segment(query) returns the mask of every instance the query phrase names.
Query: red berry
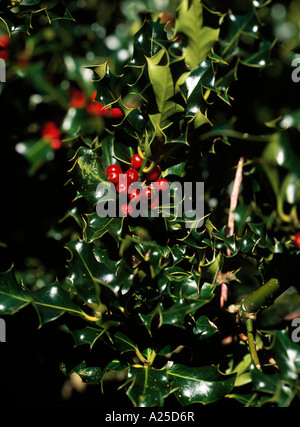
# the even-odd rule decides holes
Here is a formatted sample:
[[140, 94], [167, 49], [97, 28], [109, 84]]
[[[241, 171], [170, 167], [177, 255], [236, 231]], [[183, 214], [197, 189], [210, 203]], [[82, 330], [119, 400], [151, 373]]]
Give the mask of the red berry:
[[143, 160], [139, 154], [134, 154], [136, 155], [133, 155], [131, 159], [131, 163], [133, 167], [133, 168], [138, 169], [142, 166], [143, 162]]
[[56, 126], [55, 122], [49, 121], [44, 124], [42, 131], [42, 137], [48, 139], [52, 140], [53, 139], [59, 139], [61, 135], [61, 133], [60, 129]]
[[119, 118], [123, 117], [123, 112], [118, 108], [112, 108], [108, 111], [110, 112], [110, 116], [113, 118]]
[[118, 193], [128, 193], [128, 187], [129, 187], [128, 183], [127, 183], [123, 181], [121, 179], [119, 183], [118, 183], [116, 188]]
[[119, 183], [120, 175], [119, 173], [115, 172], [111, 172], [107, 175], [108, 177], [108, 181], [114, 184], [118, 184]]
[[147, 198], [145, 199], [151, 200], [152, 194], [153, 196], [153, 190], [151, 188], [147, 186], [148, 187], [144, 187], [142, 191], [142, 197]]
[[299, 232], [295, 235], [294, 242], [297, 249], [300, 249], [300, 232]]
[[60, 139], [56, 138], [55, 138], [53, 139], [52, 139], [50, 143], [50, 147], [54, 150], [58, 150], [59, 149], [62, 147], [62, 143]]
[[129, 184], [130, 184], [137, 181], [139, 177], [139, 174], [137, 170], [135, 169], [130, 169], [125, 172], [125, 173], [127, 176], [127, 180]]
[[157, 164], [151, 171], [146, 174], [146, 178], [150, 181], [155, 181], [160, 177], [161, 173], [161, 169]]
[[72, 107], [79, 108], [77, 109], [83, 108], [86, 104], [86, 97], [85, 93], [81, 90], [73, 89], [71, 89], [70, 96], [71, 97], [70, 102], [70, 106]]
[[114, 172], [118, 174], [122, 174], [123, 173], [121, 167], [119, 165], [115, 164], [112, 164], [108, 166], [106, 170], [106, 173], [107, 177], [110, 173]]
[[156, 188], [154, 189], [161, 192], [166, 191], [169, 187], [169, 181], [163, 178], [161, 178], [157, 180], [153, 183], [153, 187]]
[[135, 199], [137, 200], [141, 195], [141, 191], [138, 189], [133, 189], [132, 191], [131, 189], [128, 195], [130, 201], [131, 200]]
[[8, 35], [4, 34], [5, 35], [0, 36], [0, 45], [2, 48], [6, 48], [10, 45], [11, 41], [10, 37]]
[[127, 216], [132, 214], [133, 212], [133, 208], [132, 206], [127, 204], [124, 204], [120, 206], [120, 212], [122, 215], [123, 216]]

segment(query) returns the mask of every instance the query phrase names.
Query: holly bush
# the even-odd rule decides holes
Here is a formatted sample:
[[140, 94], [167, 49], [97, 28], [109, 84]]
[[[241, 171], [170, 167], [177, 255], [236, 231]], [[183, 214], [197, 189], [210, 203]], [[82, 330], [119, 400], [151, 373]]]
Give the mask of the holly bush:
[[[299, 111], [291, 64], [298, 56], [294, 9], [296, 2], [285, 4], [267, 1], [227, 2], [191, 0], [164, 2], [149, 1], [142, 4], [132, 1], [68, 3], [24, 0], [20, 2], [0, 2], [3, 31], [0, 41], [2, 58], [7, 62], [7, 81], [1, 85], [3, 151], [12, 159], [6, 174], [9, 184], [4, 190], [5, 200], [2, 237], [3, 267], [0, 279], [0, 314], [10, 324], [13, 318], [26, 320], [33, 306], [37, 313], [40, 333], [52, 324], [51, 334], [64, 337], [53, 341], [60, 358], [55, 367], [67, 380], [75, 376], [97, 392], [94, 404], [101, 401], [107, 389], [115, 399], [122, 397], [127, 407], [198, 407], [204, 404], [249, 407], [299, 405], [300, 348], [293, 336], [292, 320], [299, 317], [299, 288], [297, 272], [300, 191]], [[109, 204], [115, 206], [122, 197], [120, 188], [112, 192], [122, 175], [111, 176], [106, 170], [112, 165], [128, 177], [128, 170], [136, 168], [133, 179], [141, 182], [156, 206], [146, 204], [146, 215], [135, 217], [132, 213], [125, 186], [126, 207], [114, 215], [102, 215]], [[201, 201], [204, 215], [191, 219], [191, 210], [177, 210], [188, 201], [176, 194], [183, 183], [193, 183], [193, 191], [188, 198], [190, 208]], [[155, 182], [159, 177], [170, 192], [168, 216]], [[196, 183], [204, 183], [204, 195], [200, 194]], [[140, 163], [130, 163], [135, 155]]]

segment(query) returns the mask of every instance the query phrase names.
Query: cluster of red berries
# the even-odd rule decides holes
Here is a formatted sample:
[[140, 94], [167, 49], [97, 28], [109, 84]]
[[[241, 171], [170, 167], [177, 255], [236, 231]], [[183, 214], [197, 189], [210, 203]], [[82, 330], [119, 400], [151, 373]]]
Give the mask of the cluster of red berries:
[[50, 121], [44, 124], [42, 131], [42, 138], [50, 142], [50, 146], [53, 150], [57, 150], [61, 148], [62, 146], [61, 136], [61, 132], [60, 130], [54, 122]]
[[[138, 170], [143, 166], [143, 158], [138, 154], [134, 154], [131, 159], [131, 168], [129, 169], [123, 174], [122, 168], [118, 165], [114, 164], [109, 165], [106, 170], [106, 174], [108, 178], [108, 181], [116, 185], [116, 189], [119, 194], [127, 194], [130, 201], [134, 199], [136, 203], [142, 199], [146, 199], [148, 202], [148, 207], [151, 209], [157, 208], [159, 204], [159, 193], [168, 189], [169, 185], [169, 181], [161, 177], [161, 168], [156, 164], [152, 169], [145, 173], [145, 181], [152, 183], [147, 185], [142, 186], [142, 189], [131, 189], [129, 185], [139, 180], [140, 176]], [[133, 211], [133, 207], [129, 204], [124, 204], [120, 206], [120, 210], [123, 216], [131, 215]]]
[[96, 91], [94, 91], [89, 100], [85, 93], [81, 90], [75, 89], [71, 89], [70, 94], [70, 106], [78, 109], [85, 108], [87, 112], [91, 115], [96, 116], [102, 116], [106, 118], [119, 118], [123, 117], [122, 111], [118, 108], [113, 108], [103, 107], [102, 103], [95, 101], [96, 95]]

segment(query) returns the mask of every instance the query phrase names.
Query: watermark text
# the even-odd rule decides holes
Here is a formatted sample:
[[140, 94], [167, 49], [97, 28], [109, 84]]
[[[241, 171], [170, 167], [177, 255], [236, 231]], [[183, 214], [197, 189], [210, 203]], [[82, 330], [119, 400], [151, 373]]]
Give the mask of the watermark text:
[[294, 318], [292, 322], [292, 328], [294, 328], [291, 335], [291, 338], [293, 342], [298, 343], [300, 342], [300, 318]]
[[0, 318], [0, 342], [6, 342], [6, 323], [4, 319]]
[[[163, 191], [156, 191], [155, 185], [146, 186], [143, 182], [137, 181], [127, 186], [126, 177], [124, 186], [128, 189], [123, 192], [118, 192], [115, 185], [109, 182], [102, 182], [97, 186], [96, 195], [98, 202], [96, 206], [97, 215], [102, 218], [109, 217], [120, 217], [129, 216], [134, 218], [143, 217], [160, 217], [169, 218], [174, 221], [178, 220], [183, 222], [186, 228], [199, 227], [203, 225], [204, 219], [204, 182], [198, 182], [194, 183], [190, 182], [173, 182], [169, 184], [168, 188]], [[127, 206], [126, 210], [122, 209], [123, 206]], [[145, 197], [145, 189], [147, 195]]]

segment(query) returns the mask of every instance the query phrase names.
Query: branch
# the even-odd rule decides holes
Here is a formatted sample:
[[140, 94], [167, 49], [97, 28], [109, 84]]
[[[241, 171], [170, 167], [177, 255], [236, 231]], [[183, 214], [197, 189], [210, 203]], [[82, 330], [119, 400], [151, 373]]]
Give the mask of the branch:
[[[230, 200], [230, 208], [228, 222], [228, 228], [229, 230], [227, 236], [229, 237], [233, 235], [234, 233], [234, 212], [237, 206], [238, 199], [240, 188], [242, 182], [242, 178], [244, 159], [245, 158], [241, 157], [238, 164], [236, 172], [234, 184]], [[230, 256], [230, 252], [228, 249], [227, 252]]]
[[[238, 199], [240, 188], [242, 182], [244, 158], [241, 157], [238, 164], [235, 177], [233, 188], [230, 199], [230, 208], [228, 222], [228, 230], [227, 237], [233, 236], [234, 232], [234, 212], [237, 206]], [[224, 282], [221, 286], [220, 308], [223, 307], [228, 297], [228, 290], [227, 286]], [[229, 257], [231, 253], [229, 249], [227, 249], [227, 254]]]
[[261, 367], [257, 351], [256, 346], [255, 338], [254, 335], [253, 320], [249, 318], [246, 322], [247, 333], [248, 341], [249, 348], [252, 359], [255, 365], [258, 370], [261, 370]]
[[258, 312], [268, 307], [273, 304], [275, 300], [285, 289], [281, 287], [279, 282], [276, 278], [272, 278], [265, 284], [242, 301], [241, 305], [238, 311], [238, 317], [241, 322], [245, 322], [249, 319], [255, 319]]

